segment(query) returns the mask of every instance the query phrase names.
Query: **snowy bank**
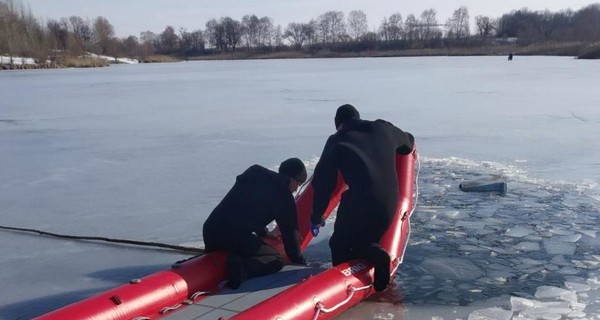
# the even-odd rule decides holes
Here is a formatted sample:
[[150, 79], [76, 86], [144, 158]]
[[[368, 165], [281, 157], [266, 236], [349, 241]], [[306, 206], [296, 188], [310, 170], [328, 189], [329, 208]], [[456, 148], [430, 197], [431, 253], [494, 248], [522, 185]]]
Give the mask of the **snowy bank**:
[[98, 59], [103, 59], [108, 61], [112, 63], [134, 64], [138, 64], [140, 62], [136, 59], [124, 58], [119, 58], [110, 56], [93, 54], [94, 53], [88, 53], [83, 57], [86, 57]]
[[22, 57], [8, 56], [0, 56], [0, 65], [2, 64], [23, 65], [36, 65], [35, 59], [31, 58]]

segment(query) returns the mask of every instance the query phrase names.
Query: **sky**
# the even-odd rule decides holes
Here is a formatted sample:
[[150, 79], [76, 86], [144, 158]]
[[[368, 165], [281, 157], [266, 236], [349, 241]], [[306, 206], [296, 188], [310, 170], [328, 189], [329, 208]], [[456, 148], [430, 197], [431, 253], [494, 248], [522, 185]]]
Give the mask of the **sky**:
[[81, 0], [20, 0], [24, 5], [29, 7], [35, 16], [43, 20], [74, 16], [92, 19], [103, 15], [115, 28], [118, 37], [125, 37], [131, 35], [139, 36], [142, 31], [162, 32], [169, 25], [176, 29], [183, 28], [192, 31], [205, 28], [206, 22], [213, 18], [230, 17], [240, 21], [246, 14], [273, 18], [275, 26], [280, 25], [284, 29], [291, 22], [307, 22], [328, 11], [342, 11], [347, 16], [351, 10], [361, 10], [366, 13], [370, 28], [375, 31], [384, 18], [398, 12], [404, 17], [412, 13], [418, 17], [426, 9], [434, 8], [437, 12], [438, 21], [443, 24], [460, 6], [467, 6], [471, 19], [479, 15], [498, 17], [513, 10], [524, 8], [536, 11], [547, 9], [554, 12], [569, 8], [576, 10], [596, 2], [591, 0], [441, 0], [400, 1], [396, 0], [305, 0], [301, 1], [263, 0], [252, 1], [246, 0], [114, 0], [85, 1], [84, 6]]

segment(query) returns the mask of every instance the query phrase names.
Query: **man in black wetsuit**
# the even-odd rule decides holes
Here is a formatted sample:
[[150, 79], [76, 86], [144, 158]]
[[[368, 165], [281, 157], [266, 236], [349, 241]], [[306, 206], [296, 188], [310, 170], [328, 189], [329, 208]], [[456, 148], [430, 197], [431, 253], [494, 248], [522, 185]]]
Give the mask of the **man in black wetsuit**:
[[203, 226], [203, 235], [206, 251], [224, 251], [228, 253], [227, 268], [228, 286], [234, 289], [238, 288], [244, 279], [275, 273], [282, 269], [284, 265], [284, 259], [277, 250], [263, 242], [260, 237], [267, 235], [266, 226], [275, 219], [280, 229], [286, 253], [292, 263], [305, 264], [299, 244], [300, 240], [297, 223], [297, 212], [293, 193], [307, 178], [305, 167], [301, 160], [293, 157], [282, 162], [277, 173], [258, 165], [253, 165], [236, 178], [236, 182], [232, 188], [212, 212]]
[[336, 265], [349, 260], [363, 258], [375, 264], [374, 288], [378, 291], [382, 291], [388, 286], [390, 279], [390, 255], [378, 244], [381, 238], [390, 225], [396, 212], [398, 197], [398, 184], [395, 163], [396, 153], [407, 154], [413, 151], [414, 138], [410, 133], [404, 132], [387, 121], [381, 120], [369, 121], [360, 119], [359, 113], [353, 106], [346, 104], [337, 109], [335, 120], [337, 132], [329, 137], [314, 172], [312, 183], [314, 188], [313, 211], [311, 218], [313, 235], [318, 234], [318, 227], [323, 224], [322, 216], [337, 183], [337, 174], [339, 170], [349, 188], [343, 193], [337, 213], [333, 234], [329, 242], [332, 255], [332, 264]]

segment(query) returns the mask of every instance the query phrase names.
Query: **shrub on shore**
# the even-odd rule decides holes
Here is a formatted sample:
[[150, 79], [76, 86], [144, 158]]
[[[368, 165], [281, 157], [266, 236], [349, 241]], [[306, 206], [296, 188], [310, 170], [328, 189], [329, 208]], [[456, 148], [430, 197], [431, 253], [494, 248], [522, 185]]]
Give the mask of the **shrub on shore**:
[[588, 46], [584, 49], [582, 51], [578, 56], [579, 59], [600, 59], [600, 41], [595, 43]]
[[151, 56], [144, 57], [139, 60], [142, 63], [151, 63], [170, 62], [178, 62], [179, 60], [174, 57], [166, 55], [149, 55]]
[[66, 58], [58, 63], [61, 67], [74, 68], [81, 68], [100, 67], [104, 67], [109, 66], [109, 62], [107, 60], [103, 59], [84, 57], [69, 57], [71, 58]]

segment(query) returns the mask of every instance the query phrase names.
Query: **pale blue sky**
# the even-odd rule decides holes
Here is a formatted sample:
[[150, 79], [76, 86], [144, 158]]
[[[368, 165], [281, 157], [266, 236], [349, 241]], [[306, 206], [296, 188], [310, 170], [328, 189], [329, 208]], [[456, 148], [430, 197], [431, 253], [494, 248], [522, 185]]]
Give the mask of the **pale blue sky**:
[[139, 36], [140, 32], [149, 30], [157, 33], [162, 32], [168, 24], [177, 29], [182, 27], [191, 31], [204, 28], [208, 19], [226, 16], [239, 20], [246, 14], [254, 14], [259, 17], [268, 16], [274, 20], [275, 25], [281, 25], [284, 30], [289, 22], [306, 22], [330, 10], [342, 11], [347, 16], [351, 10], [362, 10], [367, 14], [368, 22], [372, 31], [379, 26], [383, 18], [398, 12], [404, 17], [411, 13], [418, 17], [425, 9], [433, 8], [437, 10], [438, 22], [443, 23], [451, 16], [453, 11], [462, 6], [467, 6], [472, 20], [476, 15], [484, 15], [498, 17], [513, 10], [526, 7], [533, 11], [549, 9], [554, 12], [569, 8], [576, 10], [599, 1], [587, 0], [422, 0], [417, 1], [385, 0], [304, 0], [300, 1], [272, 0], [138, 0], [98, 0], [94, 1], [70, 0], [20, 0], [25, 6], [29, 6], [35, 16], [43, 20], [67, 17], [74, 15], [91, 20], [98, 16], [105, 16], [115, 28], [117, 35], [121, 37], [129, 35]]

